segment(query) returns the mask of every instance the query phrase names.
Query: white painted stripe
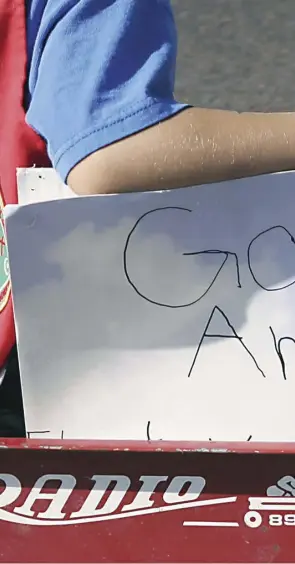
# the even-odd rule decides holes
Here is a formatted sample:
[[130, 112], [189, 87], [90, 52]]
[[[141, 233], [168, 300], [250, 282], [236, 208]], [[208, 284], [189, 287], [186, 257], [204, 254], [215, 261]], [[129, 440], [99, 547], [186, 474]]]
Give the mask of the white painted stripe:
[[239, 527], [239, 523], [233, 522], [220, 522], [200, 521], [193, 521], [191, 522], [185, 522], [184, 521], [183, 526], [192, 527]]
[[87, 523], [123, 519], [133, 517], [168, 512], [182, 510], [199, 507], [220, 505], [222, 504], [235, 503], [237, 500], [237, 496], [231, 497], [211, 499], [181, 503], [154, 508], [135, 510], [123, 513], [81, 518], [77, 518], [64, 520], [62, 519], [56, 520], [42, 519], [42, 516], [32, 518], [3, 509], [0, 508], [0, 522], [3, 521], [14, 523], [41, 526], [62, 526], [83, 524]]

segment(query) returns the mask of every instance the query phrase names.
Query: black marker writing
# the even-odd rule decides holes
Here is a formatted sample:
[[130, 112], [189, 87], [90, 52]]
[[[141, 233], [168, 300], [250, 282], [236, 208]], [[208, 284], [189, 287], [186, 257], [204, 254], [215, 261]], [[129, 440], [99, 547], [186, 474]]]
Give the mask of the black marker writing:
[[203, 250], [203, 251], [183, 253], [183, 256], [189, 256], [208, 255], [212, 254], [223, 255], [225, 257], [221, 265], [211, 283], [207, 289], [203, 294], [198, 300], [198, 301], [207, 294], [213, 285], [222, 269], [230, 256], [234, 257], [236, 266], [237, 286], [239, 288], [241, 288], [240, 275], [239, 263], [237, 254], [229, 251], [219, 250], [209, 249], [211, 250]]
[[286, 366], [284, 358], [281, 350], [281, 346], [284, 341], [289, 341], [293, 342], [294, 345], [295, 343], [295, 339], [289, 336], [281, 337], [278, 341], [274, 332], [274, 331], [271, 326], [269, 328], [272, 335], [276, 352], [280, 361], [281, 366], [284, 380], [287, 380]]
[[[147, 436], [147, 440], [150, 441], [152, 440], [151, 437], [150, 433], [151, 421], [148, 421], [146, 431]], [[163, 440], [161, 439], [155, 439], [161, 441]]]
[[147, 440], [149, 441], [151, 440], [150, 435], [150, 423], [152, 422], [148, 421], [147, 426], [146, 432], [147, 434]]
[[129, 271], [128, 262], [128, 256], [129, 246], [133, 236], [141, 222], [143, 220], [148, 216], [155, 213], [170, 210], [176, 210], [189, 213], [193, 211], [191, 209], [179, 207], [170, 207], [158, 208], [145, 213], [138, 219], [129, 234], [125, 246], [123, 256], [124, 273], [128, 282], [139, 296], [152, 304], [162, 307], [177, 309], [191, 306], [197, 303], [206, 296], [212, 287], [221, 271], [228, 260], [229, 256], [234, 257], [235, 261], [237, 282], [237, 286], [241, 289], [239, 265], [237, 254], [233, 252], [225, 250], [211, 249], [194, 252], [182, 253], [183, 256], [191, 256], [222, 255], [224, 258], [220, 266], [205, 291], [194, 300], [192, 301], [180, 304], [173, 304], [163, 303], [152, 299], [146, 295], [141, 291], [133, 280]]
[[[283, 290], [295, 284], [295, 280], [283, 286], [272, 288], [268, 287], [264, 285], [259, 281], [257, 276], [254, 272], [254, 262], [251, 258], [252, 250], [253, 245], [262, 237], [268, 235], [271, 231], [278, 230], [282, 230], [287, 236], [290, 240], [291, 243], [295, 245], [295, 240], [293, 236], [288, 229], [280, 225], [276, 225], [278, 226], [273, 226], [263, 231], [253, 238], [248, 247], [247, 254], [248, 266], [251, 274], [254, 280], [259, 287], [266, 291], [271, 292]], [[294, 249], [295, 252], [295, 246]]]
[[[252, 439], [252, 435], [250, 435], [247, 439], [246, 443], [247, 442], [250, 442]], [[209, 438], [210, 443], [212, 440], [212, 438]]]
[[[264, 378], [266, 377], [264, 373], [258, 364], [255, 358], [251, 352], [244, 343], [242, 338], [237, 334], [235, 329], [228, 319], [226, 315], [219, 306], [214, 306], [199, 343], [191, 366], [188, 375], [190, 377], [194, 368], [198, 355], [202, 345], [205, 338], [230, 338], [237, 339], [241, 345], [247, 353], [251, 358], [257, 368]], [[224, 321], [226, 329], [225, 333], [213, 334], [208, 332], [213, 319], [216, 314], [220, 314]], [[228, 335], [228, 329], [231, 332]]]
[[30, 439], [31, 437], [31, 435], [42, 434], [46, 434], [50, 433], [50, 430], [44, 430], [42, 431], [28, 431], [27, 434], [27, 438]]
[[[42, 434], [46, 434], [50, 433], [50, 430], [44, 430], [42, 431], [28, 431], [27, 434], [27, 438], [30, 439], [31, 437], [31, 435]], [[64, 432], [62, 429], [61, 434], [61, 439], [64, 439]]]

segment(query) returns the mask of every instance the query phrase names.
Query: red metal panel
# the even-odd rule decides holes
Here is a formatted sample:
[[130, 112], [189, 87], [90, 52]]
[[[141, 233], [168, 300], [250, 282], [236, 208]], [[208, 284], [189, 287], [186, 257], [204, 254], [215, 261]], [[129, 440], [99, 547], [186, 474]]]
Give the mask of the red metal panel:
[[[33, 441], [7, 440], [0, 443], [1, 448], [0, 531], [1, 545], [0, 562], [194, 562], [295, 562], [295, 444], [209, 443], [120, 443], [53, 441]], [[51, 493], [51, 498], [42, 499], [42, 495]]]
[[72, 440], [40, 440], [32, 439], [28, 440], [18, 439], [0, 439], [0, 448], [27, 449], [33, 450], [40, 449], [44, 449], [102, 451], [115, 451], [166, 452], [198, 452], [227, 453], [278, 454], [295, 454], [295, 442], [282, 442], [278, 443], [266, 442], [217, 442], [211, 441], [207, 442], [187, 441], [116, 441]]

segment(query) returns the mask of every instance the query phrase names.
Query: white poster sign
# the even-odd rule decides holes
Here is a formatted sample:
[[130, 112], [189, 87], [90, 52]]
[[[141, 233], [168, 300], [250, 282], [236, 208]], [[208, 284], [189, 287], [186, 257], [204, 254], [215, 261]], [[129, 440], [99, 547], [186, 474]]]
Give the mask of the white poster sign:
[[27, 430], [48, 437], [116, 439], [214, 440], [295, 441], [295, 176], [293, 172], [167, 192], [67, 199], [6, 208], [8, 241]]
[[18, 201], [21, 205], [34, 203], [44, 201], [48, 201], [76, 197], [70, 188], [64, 184], [54, 169], [37, 169], [33, 167], [31, 168], [21, 168], [17, 169]]

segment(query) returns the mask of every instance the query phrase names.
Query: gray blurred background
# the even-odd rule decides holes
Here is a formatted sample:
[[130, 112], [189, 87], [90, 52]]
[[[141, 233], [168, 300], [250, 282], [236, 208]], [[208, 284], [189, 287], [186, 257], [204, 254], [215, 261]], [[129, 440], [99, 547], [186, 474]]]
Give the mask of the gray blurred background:
[[179, 33], [179, 50], [177, 76], [176, 97], [196, 105], [241, 110], [267, 111], [272, 110], [295, 110], [295, 0], [172, 0]]

